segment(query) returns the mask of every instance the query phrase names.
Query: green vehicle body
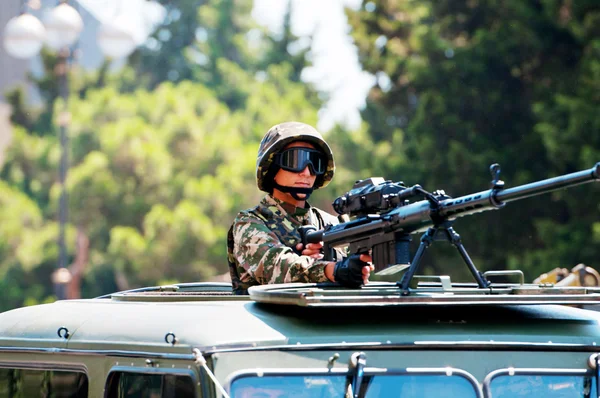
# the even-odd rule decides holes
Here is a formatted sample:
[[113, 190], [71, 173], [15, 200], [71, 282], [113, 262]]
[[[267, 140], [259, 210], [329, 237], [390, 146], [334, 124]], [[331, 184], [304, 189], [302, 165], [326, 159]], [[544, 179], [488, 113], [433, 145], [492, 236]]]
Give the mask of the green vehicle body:
[[[484, 292], [474, 284], [450, 284], [446, 277], [437, 281], [421, 283], [411, 296], [402, 296], [395, 283], [375, 282], [357, 290], [345, 289], [331, 285], [273, 285], [252, 288], [250, 297], [229, 295], [230, 285], [203, 283], [159, 287], [112, 294], [101, 298], [63, 301], [13, 310], [0, 314], [0, 397], [28, 396], [23, 380], [34, 380], [32, 390], [45, 396], [132, 397], [164, 396], [222, 397], [221, 385], [228, 395], [240, 397], [250, 396], [234, 389], [245, 381], [295, 380], [305, 384], [337, 379], [349, 382], [332, 393], [319, 389], [319, 395], [311, 393], [311, 388], [280, 396], [345, 396], [344, 388], [351, 388], [356, 376], [358, 354], [365, 362], [361, 369], [367, 377], [394, 377], [392, 386], [400, 386], [402, 380], [411, 380], [413, 393], [395, 395], [372, 392], [364, 396], [450, 396], [438, 387], [451, 380], [472, 385], [473, 396], [563, 396], [573, 389], [589, 390], [590, 396], [597, 396], [595, 356], [600, 342], [600, 313], [575, 307], [600, 302], [600, 290], [596, 288], [558, 288], [550, 285], [494, 284]], [[44, 395], [44, 388], [55, 375], [80, 375], [76, 382], [86, 387], [70, 394]], [[492, 394], [495, 381], [503, 377], [509, 382], [504, 395]], [[548, 388], [560, 393], [564, 395], [546, 395]], [[177, 387], [165, 380], [181, 382], [185, 387]], [[290, 389], [297, 388], [286, 381], [283, 385]], [[439, 384], [433, 392], [432, 381]]]

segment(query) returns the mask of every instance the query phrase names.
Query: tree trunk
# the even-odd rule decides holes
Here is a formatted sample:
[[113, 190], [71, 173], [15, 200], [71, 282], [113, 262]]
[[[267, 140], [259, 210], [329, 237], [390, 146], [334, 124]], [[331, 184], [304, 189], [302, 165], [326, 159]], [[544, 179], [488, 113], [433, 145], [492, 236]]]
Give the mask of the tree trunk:
[[69, 299], [77, 299], [81, 298], [81, 281], [83, 277], [83, 274], [89, 259], [89, 239], [86, 234], [84, 229], [82, 226], [78, 226], [77, 230], [76, 249], [76, 253], [74, 261], [70, 266], [69, 269], [71, 273], [71, 280], [67, 287], [66, 298]]

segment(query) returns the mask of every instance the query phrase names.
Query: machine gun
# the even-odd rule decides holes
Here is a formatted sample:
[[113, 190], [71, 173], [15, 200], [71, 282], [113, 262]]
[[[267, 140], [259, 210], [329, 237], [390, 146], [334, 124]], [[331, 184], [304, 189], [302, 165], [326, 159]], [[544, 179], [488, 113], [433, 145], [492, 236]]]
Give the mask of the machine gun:
[[[356, 217], [350, 221], [336, 225], [331, 225], [322, 230], [309, 226], [301, 227], [300, 234], [305, 244], [323, 242], [324, 260], [334, 259], [334, 248], [349, 246], [349, 253], [367, 253], [371, 250], [376, 273], [385, 273], [390, 268], [401, 264], [408, 269], [399, 283], [404, 294], [408, 294], [410, 281], [418, 269], [425, 250], [436, 240], [447, 240], [457, 249], [470, 271], [481, 288], [489, 287], [489, 283], [475, 266], [461, 242], [460, 236], [451, 226], [457, 218], [485, 211], [503, 208], [509, 202], [594, 181], [600, 180], [600, 161], [593, 168], [511, 188], [505, 188], [500, 176], [500, 166], [496, 164], [491, 165], [492, 182], [489, 190], [454, 198], [447, 195], [442, 191], [427, 192], [419, 185], [408, 187], [401, 182], [395, 183], [378, 178], [373, 178], [357, 181], [351, 190], [334, 201], [333, 206], [339, 214], [347, 214]], [[410, 234], [424, 232], [420, 240], [420, 244], [411, 262], [409, 248]], [[410, 203], [411, 199], [419, 196], [425, 199]]]

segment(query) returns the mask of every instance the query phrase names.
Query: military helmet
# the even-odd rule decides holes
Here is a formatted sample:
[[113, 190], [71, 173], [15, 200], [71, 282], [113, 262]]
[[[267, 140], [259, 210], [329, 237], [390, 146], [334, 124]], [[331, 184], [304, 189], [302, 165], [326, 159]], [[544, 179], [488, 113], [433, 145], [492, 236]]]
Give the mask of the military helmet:
[[327, 158], [327, 167], [326, 172], [322, 175], [318, 175], [315, 181], [314, 190], [325, 186], [332, 180], [335, 170], [335, 165], [332, 151], [319, 132], [311, 126], [304, 123], [296, 122], [285, 122], [271, 127], [260, 143], [256, 165], [256, 175], [258, 188], [263, 191], [270, 193], [272, 189], [271, 184], [277, 169], [272, 167], [275, 155], [291, 142], [302, 141], [310, 143], [323, 152]]

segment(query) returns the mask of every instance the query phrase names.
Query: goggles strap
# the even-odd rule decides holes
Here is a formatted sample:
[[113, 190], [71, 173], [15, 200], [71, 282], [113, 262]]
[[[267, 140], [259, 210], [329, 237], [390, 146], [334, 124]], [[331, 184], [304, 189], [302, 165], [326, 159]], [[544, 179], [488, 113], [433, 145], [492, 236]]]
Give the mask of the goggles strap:
[[[283, 186], [279, 184], [273, 180], [273, 186], [282, 192], [289, 193], [294, 199], [304, 201], [308, 199], [313, 192], [314, 188], [309, 188], [289, 187]], [[303, 198], [299, 197], [299, 194], [304, 194], [307, 195]]]

